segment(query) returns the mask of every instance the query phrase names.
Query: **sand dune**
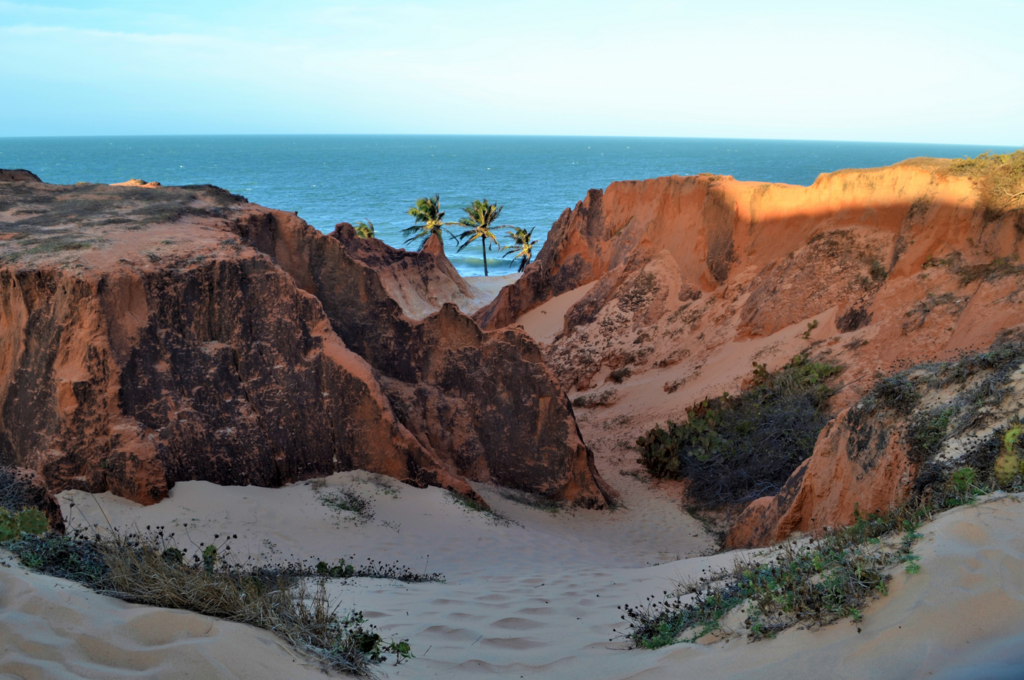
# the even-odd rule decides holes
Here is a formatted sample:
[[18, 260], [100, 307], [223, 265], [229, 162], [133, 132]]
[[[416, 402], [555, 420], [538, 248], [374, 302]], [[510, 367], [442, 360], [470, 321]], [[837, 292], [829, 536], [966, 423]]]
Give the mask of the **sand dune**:
[[[332, 476], [322, 494], [347, 485], [373, 502], [374, 519], [361, 524], [322, 505], [311, 484], [276, 489], [216, 486], [201, 481], [177, 484], [168, 499], [147, 508], [114, 496], [67, 492], [61, 498], [66, 513], [72, 500], [92, 522], [126, 528], [162, 525], [199, 543], [228, 532], [239, 534], [233, 549], [238, 556], [278, 551], [281, 556], [399, 560], [415, 569], [444, 572], [447, 583], [406, 584], [389, 580], [360, 579], [331, 586], [345, 605], [361, 609], [386, 634], [411, 639], [416, 660], [379, 669], [389, 677], [422, 678], [512, 677], [621, 679], [628, 678], [798, 678], [1015, 678], [1024, 675], [1024, 508], [1018, 497], [1001, 497], [944, 514], [922, 531], [920, 574], [895, 573], [889, 596], [871, 604], [860, 627], [847, 621], [816, 631], [789, 630], [773, 640], [747, 644], [741, 638], [709, 645], [679, 644], [656, 651], [629, 650], [613, 631], [619, 624], [618, 605], [656, 594], [710, 566], [731, 565], [734, 553], [700, 557], [713, 545], [698, 523], [680, 511], [664, 490], [624, 485], [625, 508], [612, 512], [574, 510], [555, 514], [508, 500], [489, 487], [479, 488], [486, 500], [515, 523], [496, 525], [486, 516], [453, 504], [440, 489], [400, 486], [396, 496], [369, 473], [353, 472]], [[0, 571], [0, 672], [5, 677], [158, 677], [251, 678], [312, 677], [320, 674], [266, 632], [189, 613], [129, 605], [55, 579], [27, 573], [6, 556]]]
[[294, 653], [272, 633], [188, 612], [132, 605], [93, 592], [77, 584], [25, 571], [12, 564], [9, 553], [0, 552], [0, 584], [0, 677], [5, 678], [194, 678], [322, 678], [319, 668]]

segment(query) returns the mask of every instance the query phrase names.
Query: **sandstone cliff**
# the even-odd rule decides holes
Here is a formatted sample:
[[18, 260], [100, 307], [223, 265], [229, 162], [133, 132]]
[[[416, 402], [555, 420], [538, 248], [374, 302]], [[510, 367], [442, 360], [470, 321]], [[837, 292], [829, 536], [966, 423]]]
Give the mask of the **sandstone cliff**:
[[[707, 397], [737, 391], [750, 376], [755, 361], [775, 370], [803, 350], [846, 367], [832, 407], [839, 411], [857, 402], [879, 373], [888, 373], [903, 363], [949, 357], [962, 350], [988, 347], [1001, 332], [1021, 324], [1024, 299], [1024, 210], [993, 210], [981, 183], [950, 171], [950, 161], [918, 159], [887, 168], [844, 171], [823, 175], [810, 187], [748, 182], [708, 175], [613, 183], [604, 191], [594, 191], [555, 222], [538, 260], [475, 317], [484, 329], [535, 323], [535, 314], [560, 307], [559, 297], [572, 301], [557, 332], [543, 348], [549, 364], [581, 407], [593, 408], [584, 431], [592, 445], [598, 440], [589, 433], [608, 432], [612, 459], [626, 454], [622, 444], [659, 422], [684, 418], [685, 409]], [[881, 508], [903, 494], [919, 468], [890, 456], [891, 464], [858, 471], [836, 462], [845, 458], [845, 415], [823, 431], [813, 458], [797, 471], [783, 493], [800, 499], [802, 520], [763, 513], [734, 545], [780, 537], [792, 529], [847, 522], [856, 503], [863, 512]]]
[[372, 246], [318, 233], [292, 214], [264, 209], [212, 187], [58, 186], [29, 181], [0, 181], [0, 463], [38, 470], [51, 489], [107, 490], [143, 503], [158, 501], [177, 480], [206, 480], [224, 484], [274, 485], [355, 467], [474, 495], [464, 477], [499, 483], [598, 508], [608, 499], [580, 437], [569, 404], [529, 338], [514, 332], [483, 333], [450, 303], [460, 288], [438, 256], [413, 268], [419, 279], [398, 265], [408, 254]]

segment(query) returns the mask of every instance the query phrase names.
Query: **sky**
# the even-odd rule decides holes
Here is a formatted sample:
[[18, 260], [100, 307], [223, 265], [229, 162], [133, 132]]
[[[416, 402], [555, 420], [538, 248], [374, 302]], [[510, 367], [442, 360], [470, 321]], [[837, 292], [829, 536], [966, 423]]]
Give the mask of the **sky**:
[[362, 2], [230, 0], [0, 2], [0, 136], [203, 134], [471, 134], [652, 136], [954, 143], [1021, 146], [1024, 142], [1024, 0], [747, 2], [735, 0], [668, 2], [651, 0]]

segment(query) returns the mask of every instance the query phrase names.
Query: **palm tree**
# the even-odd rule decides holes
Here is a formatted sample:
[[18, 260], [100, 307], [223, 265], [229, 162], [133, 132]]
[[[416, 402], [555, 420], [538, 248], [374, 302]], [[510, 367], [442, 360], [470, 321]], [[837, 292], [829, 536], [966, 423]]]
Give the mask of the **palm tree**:
[[485, 276], [488, 276], [487, 259], [488, 238], [497, 246], [498, 241], [492, 230], [494, 224], [502, 210], [501, 206], [490, 204], [485, 200], [476, 200], [469, 206], [463, 209], [467, 216], [458, 222], [465, 230], [455, 238], [460, 242], [458, 249], [459, 253], [474, 241], [480, 238], [483, 254]]
[[419, 238], [423, 239], [420, 245], [421, 249], [432, 234], [436, 234], [441, 239], [444, 226], [456, 223], [442, 221], [445, 213], [440, 210], [439, 195], [436, 194], [432, 197], [426, 197], [418, 199], [413, 207], [408, 210], [408, 214], [415, 218], [415, 224], [403, 230], [403, 234], [410, 237], [404, 243], [409, 243]]
[[531, 240], [534, 229], [532, 228], [528, 231], [520, 227], [506, 233], [513, 239], [513, 245], [505, 247], [508, 251], [503, 257], [513, 256], [513, 260], [509, 264], [510, 268], [517, 260], [520, 262], [518, 270], [521, 273], [532, 260], [532, 248], [538, 242], [535, 240]]
[[368, 220], [365, 222], [358, 222], [354, 228], [358, 237], [366, 239], [367, 238], [375, 238], [375, 229], [373, 223]]

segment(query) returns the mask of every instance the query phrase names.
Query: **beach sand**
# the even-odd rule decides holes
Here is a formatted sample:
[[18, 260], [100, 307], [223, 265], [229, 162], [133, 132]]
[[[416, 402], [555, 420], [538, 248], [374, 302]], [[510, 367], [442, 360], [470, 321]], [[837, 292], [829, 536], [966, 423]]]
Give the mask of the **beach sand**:
[[[755, 673], [763, 678], [1017, 678], [1024, 671], [1024, 506], [1018, 497], [1000, 497], [945, 513], [921, 531], [921, 571], [913, 576], [896, 569], [888, 596], [869, 604], [859, 625], [846, 620], [816, 631], [788, 630], [775, 639], [749, 644], [738, 638], [709, 645], [679, 644], [656, 651], [632, 650], [613, 630], [622, 626], [616, 605], [639, 602], [711, 567], [731, 566], [735, 553], [701, 557], [712, 545], [700, 526], [661, 492], [625, 493], [626, 507], [612, 512], [565, 510], [554, 513], [509, 500], [484, 485], [478, 490], [510, 522], [502, 523], [453, 503], [440, 489], [401, 486], [361, 471], [332, 475], [322, 490], [305, 483], [278, 489], [215, 486], [204, 482], [179, 483], [165, 501], [146, 508], [108, 494], [62, 493], [62, 506], [70, 516], [126, 530], [164, 525], [186, 547], [185, 524], [193, 542], [210, 542], [215, 534], [238, 533], [232, 544], [235, 558], [272, 552], [279, 557], [399, 561], [417, 571], [443, 572], [447, 582], [412, 584], [370, 578], [331, 584], [344, 608], [359, 608], [385, 635], [411, 639], [415, 660], [379, 669], [391, 678], [743, 678]], [[320, 672], [267, 632], [194, 614], [126, 604], [54, 578], [27, 573], [5, 554], [0, 572], [0, 672], [6, 677], [186, 677], [267, 678], [312, 676]], [[374, 518], [360, 524], [352, 513], [326, 508], [319, 499], [344, 485], [372, 501]]]

